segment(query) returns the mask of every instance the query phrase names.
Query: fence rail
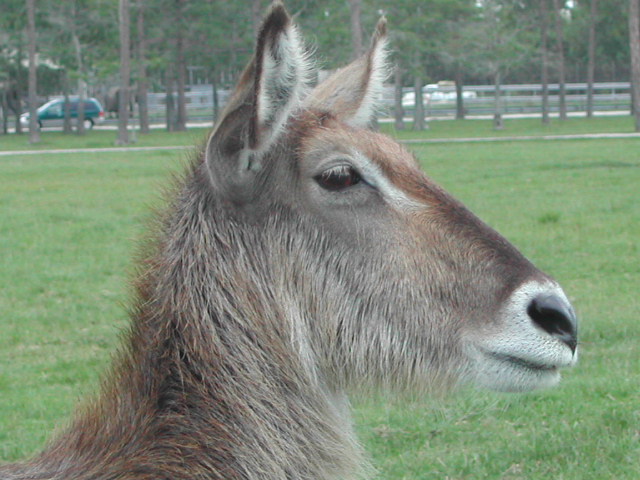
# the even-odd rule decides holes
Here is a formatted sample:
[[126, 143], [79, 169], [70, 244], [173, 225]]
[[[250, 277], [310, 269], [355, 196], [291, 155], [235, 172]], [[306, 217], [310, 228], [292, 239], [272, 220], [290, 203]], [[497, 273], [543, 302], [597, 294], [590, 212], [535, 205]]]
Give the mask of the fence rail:
[[[540, 114], [542, 102], [542, 84], [507, 84], [500, 86], [503, 114]], [[631, 98], [629, 82], [600, 82], [594, 84], [594, 111], [627, 111], [630, 107]], [[463, 88], [465, 113], [471, 115], [491, 115], [494, 111], [495, 85], [465, 85]], [[429, 117], [445, 117], [455, 115], [455, 85], [444, 85], [438, 87], [436, 96], [433, 89], [426, 94], [425, 115]], [[213, 114], [213, 87], [201, 85], [186, 93], [188, 114], [192, 118], [196, 117], [200, 119], [211, 118]], [[587, 111], [587, 83], [567, 83], [565, 87], [567, 112]], [[151, 113], [157, 117], [164, 114], [166, 95], [162, 93], [150, 93], [148, 102]], [[559, 111], [559, 86], [556, 82], [548, 85], [550, 112]], [[394, 89], [389, 85], [383, 92], [384, 114], [391, 116], [393, 111], [394, 99]], [[230, 93], [226, 90], [218, 90], [219, 105], [222, 109]], [[404, 104], [405, 114], [412, 114], [413, 104]], [[412, 88], [403, 88], [403, 97], [414, 92]]]
[[[502, 110], [506, 114], [542, 114], [542, 93], [543, 89], [541, 84], [509, 84], [500, 86]], [[630, 82], [602, 82], [594, 84], [593, 105], [594, 111], [627, 111], [631, 106]], [[465, 85], [463, 89], [465, 114], [474, 115], [488, 115], [494, 112], [495, 85]], [[425, 115], [429, 117], [443, 117], [455, 115], [455, 85], [444, 85], [424, 93]], [[568, 112], [587, 111], [587, 83], [567, 83], [565, 87], [565, 99]], [[559, 111], [559, 84], [553, 83], [548, 85], [550, 113]], [[404, 88], [403, 93], [403, 106], [407, 114], [413, 112], [413, 88]], [[388, 106], [388, 112], [393, 106], [393, 93], [385, 92], [385, 102]], [[407, 103], [407, 94], [411, 97]]]
[[[542, 101], [542, 84], [508, 84], [500, 86], [503, 114], [540, 114]], [[594, 84], [594, 110], [599, 112], [606, 111], [629, 111], [631, 99], [629, 82], [601, 82]], [[213, 120], [214, 94], [212, 85], [197, 85], [190, 88], [185, 94], [186, 98], [187, 115], [189, 120], [206, 122]], [[464, 85], [463, 90], [465, 115], [491, 115], [494, 111], [494, 97], [495, 87], [491, 85]], [[455, 85], [442, 85], [435, 90], [431, 89], [425, 93], [425, 116], [430, 117], [450, 117], [455, 115]], [[586, 111], [587, 97], [587, 83], [569, 83], [565, 85], [567, 111], [572, 112]], [[149, 93], [147, 99], [151, 122], [164, 122], [167, 97], [166, 93]], [[383, 109], [382, 116], [393, 116], [394, 96], [394, 86], [387, 86], [383, 91], [382, 97]], [[559, 110], [558, 84], [549, 84], [549, 106], [551, 113]], [[230, 94], [230, 90], [217, 90], [219, 108], [223, 109]], [[405, 115], [412, 115], [414, 103], [404, 104]], [[412, 88], [403, 88], [403, 97], [414, 94]], [[177, 97], [174, 92], [172, 101], [177, 102]], [[107, 119], [107, 123], [112, 123], [115, 119]]]

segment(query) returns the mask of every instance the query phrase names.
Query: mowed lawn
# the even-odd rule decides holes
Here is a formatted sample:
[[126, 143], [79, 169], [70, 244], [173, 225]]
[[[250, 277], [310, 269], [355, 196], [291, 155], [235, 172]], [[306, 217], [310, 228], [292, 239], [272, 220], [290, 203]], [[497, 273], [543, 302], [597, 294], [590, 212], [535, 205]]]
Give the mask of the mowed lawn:
[[[508, 395], [468, 390], [449, 398], [394, 399], [392, 395], [357, 399], [355, 416], [360, 434], [382, 479], [640, 479], [640, 197], [640, 139], [621, 140], [541, 141], [422, 145], [412, 147], [428, 173], [519, 247], [527, 256], [562, 283], [581, 316], [580, 361], [556, 389], [523, 395]], [[37, 155], [0, 157], [0, 455], [0, 462], [24, 458], [41, 449], [53, 430], [64, 423], [79, 400], [94, 391], [124, 328], [135, 246], [170, 174], [181, 169], [180, 151]]]

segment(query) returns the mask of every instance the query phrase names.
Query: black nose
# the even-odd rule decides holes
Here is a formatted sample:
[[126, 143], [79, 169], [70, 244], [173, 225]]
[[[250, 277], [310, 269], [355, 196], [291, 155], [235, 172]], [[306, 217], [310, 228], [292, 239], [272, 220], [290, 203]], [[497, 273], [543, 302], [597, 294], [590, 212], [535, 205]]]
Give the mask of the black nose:
[[575, 315], [569, 304], [564, 300], [556, 295], [550, 295], [540, 295], [532, 300], [527, 310], [529, 315], [535, 324], [553, 336], [557, 338], [569, 346], [574, 353], [577, 345], [577, 320]]

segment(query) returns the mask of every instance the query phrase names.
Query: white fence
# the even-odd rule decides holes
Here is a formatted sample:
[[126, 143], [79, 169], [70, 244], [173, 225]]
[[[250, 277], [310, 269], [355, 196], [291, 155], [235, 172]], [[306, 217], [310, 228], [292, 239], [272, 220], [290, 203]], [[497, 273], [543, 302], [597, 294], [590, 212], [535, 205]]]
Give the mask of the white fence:
[[[542, 84], [522, 84], [512, 85], [500, 85], [503, 112], [509, 114], [530, 114], [541, 113], [542, 103]], [[593, 101], [595, 111], [622, 111], [629, 110], [631, 101], [630, 86], [628, 82], [603, 82], [594, 84]], [[463, 90], [465, 112], [469, 114], [491, 114], [494, 110], [495, 85], [464, 85]], [[446, 85], [428, 91], [423, 94], [424, 103], [427, 116], [446, 116], [455, 114], [455, 85]], [[587, 103], [587, 83], [567, 83], [565, 87], [565, 100], [568, 111], [585, 111]], [[549, 106], [552, 113], [559, 110], [559, 84], [548, 84]], [[403, 107], [409, 111], [413, 111], [413, 89], [403, 89]]]

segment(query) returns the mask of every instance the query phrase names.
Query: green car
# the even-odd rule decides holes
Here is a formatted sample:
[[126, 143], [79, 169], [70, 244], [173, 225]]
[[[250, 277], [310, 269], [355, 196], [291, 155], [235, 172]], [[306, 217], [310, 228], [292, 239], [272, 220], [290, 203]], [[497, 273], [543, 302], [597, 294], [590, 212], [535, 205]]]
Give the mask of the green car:
[[[64, 121], [64, 99], [54, 99], [37, 108], [38, 124], [40, 128], [47, 127], [62, 126]], [[91, 129], [97, 123], [102, 123], [104, 120], [104, 109], [98, 100], [94, 98], [88, 98], [84, 100], [84, 116], [85, 114], [84, 125], [85, 129]], [[70, 113], [71, 119], [78, 119], [78, 113], [79, 99], [73, 97], [70, 101]], [[29, 113], [23, 113], [20, 119], [22, 125], [26, 127], [29, 123]]]

